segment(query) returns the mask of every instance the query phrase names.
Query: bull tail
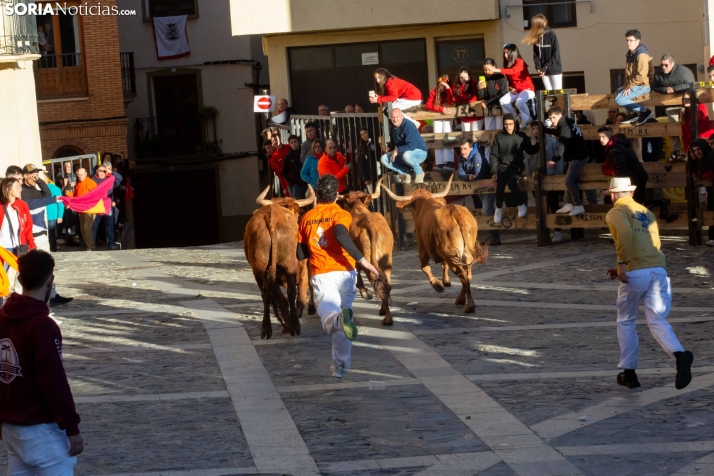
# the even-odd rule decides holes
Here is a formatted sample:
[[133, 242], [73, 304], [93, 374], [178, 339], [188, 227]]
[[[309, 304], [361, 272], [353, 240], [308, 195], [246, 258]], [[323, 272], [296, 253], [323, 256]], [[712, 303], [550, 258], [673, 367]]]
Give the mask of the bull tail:
[[373, 265], [379, 272], [378, 277], [374, 280], [373, 285], [376, 297], [383, 302], [391, 302], [390, 291], [391, 293], [391, 287], [388, 283], [383, 270], [381, 269], [378, 250], [378, 232], [374, 226], [368, 226], [367, 229], [370, 236], [371, 244], [370, 242], [371, 253], [370, 260]]
[[282, 296], [282, 291], [277, 281], [277, 244], [274, 213], [270, 212], [265, 218], [266, 225], [268, 228], [271, 242], [267, 266], [264, 272], [264, 278], [263, 282], [265, 295], [269, 301], [278, 321], [283, 324], [281, 316], [281, 301], [278, 297]]
[[456, 221], [461, 231], [463, 242], [464, 240], [464, 251], [462, 257], [462, 263], [466, 263], [470, 261], [470, 257], [476, 264], [482, 264], [486, 261], [488, 254], [488, 246], [486, 245], [482, 246], [474, 236], [474, 248], [475, 256], [472, 256], [468, 245], [465, 232], [466, 228], [463, 218], [459, 212], [455, 210], [452, 210], [452, 215]]

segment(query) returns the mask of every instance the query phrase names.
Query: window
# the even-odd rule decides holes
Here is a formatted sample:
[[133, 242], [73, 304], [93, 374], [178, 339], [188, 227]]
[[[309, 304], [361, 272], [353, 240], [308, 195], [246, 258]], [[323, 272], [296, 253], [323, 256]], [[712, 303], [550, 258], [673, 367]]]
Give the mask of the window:
[[155, 17], [186, 15], [192, 18], [196, 18], [198, 15], [198, 8], [197, 4], [198, 0], [145, 0], [144, 11], [145, 19], [149, 19]]
[[610, 69], [610, 73], [611, 93], [615, 93], [618, 89], [624, 86], [625, 69]]
[[[577, 27], [576, 4], [571, 0], [523, 0], [523, 7], [524, 29], [530, 29], [530, 19], [537, 14], [544, 14], [548, 21], [548, 25], [552, 28], [569, 27]], [[562, 3], [562, 5], [556, 4], [549, 3]]]
[[459, 69], [465, 66], [469, 68], [473, 79], [475, 79], [482, 74], [482, 69], [485, 58], [484, 40], [480, 38], [470, 38], [472, 39], [436, 41], [438, 72], [439, 76], [448, 74], [453, 84], [455, 82]]

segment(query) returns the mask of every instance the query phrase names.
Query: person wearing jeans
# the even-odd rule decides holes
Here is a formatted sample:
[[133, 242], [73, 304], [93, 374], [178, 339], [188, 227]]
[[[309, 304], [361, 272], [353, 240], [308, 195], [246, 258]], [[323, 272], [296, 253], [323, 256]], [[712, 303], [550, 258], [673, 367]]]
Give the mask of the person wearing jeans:
[[626, 109], [630, 115], [621, 123], [625, 124], [629, 123], [644, 124], [654, 114], [649, 109], [634, 102], [630, 99], [650, 92], [650, 81], [654, 76], [654, 68], [653, 59], [645, 46], [641, 42], [641, 34], [637, 29], [626, 31], [626, 41], [628, 49], [626, 56], [626, 63], [624, 85], [617, 90], [616, 103]]
[[410, 171], [413, 170], [415, 174], [415, 183], [422, 183], [424, 178], [424, 172], [420, 165], [426, 159], [427, 153], [427, 146], [416, 127], [412, 122], [404, 120], [404, 116], [401, 110], [397, 109], [393, 109], [390, 115], [390, 125], [391, 139], [394, 149], [388, 152], [381, 157], [380, 161], [385, 167], [398, 173], [401, 183], [411, 183]]

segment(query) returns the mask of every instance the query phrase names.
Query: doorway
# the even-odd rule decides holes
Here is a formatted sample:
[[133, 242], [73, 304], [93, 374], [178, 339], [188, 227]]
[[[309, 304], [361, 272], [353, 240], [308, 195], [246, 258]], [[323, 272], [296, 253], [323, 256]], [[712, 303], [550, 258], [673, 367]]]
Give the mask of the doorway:
[[185, 74], [183, 75], [159, 76], [153, 78], [154, 100], [155, 107], [154, 132], [166, 156], [189, 155], [196, 155], [200, 150], [202, 139], [202, 130], [199, 114], [199, 94], [197, 74]]

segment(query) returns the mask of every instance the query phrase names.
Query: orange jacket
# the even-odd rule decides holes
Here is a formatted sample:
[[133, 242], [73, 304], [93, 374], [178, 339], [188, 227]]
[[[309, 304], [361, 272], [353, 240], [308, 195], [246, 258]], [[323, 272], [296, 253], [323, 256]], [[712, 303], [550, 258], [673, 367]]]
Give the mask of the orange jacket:
[[349, 169], [345, 167], [346, 159], [339, 151], [334, 157], [329, 157], [325, 152], [318, 162], [318, 173], [320, 177], [324, 175], [331, 174], [335, 176], [338, 180], [338, 190], [340, 193], [348, 189], [347, 180], [347, 176], [349, 172]]
[[82, 181], [77, 184], [73, 193], [73, 197], [79, 197], [85, 195], [95, 188], [96, 188], [97, 184], [91, 178], [87, 177], [86, 179]]

